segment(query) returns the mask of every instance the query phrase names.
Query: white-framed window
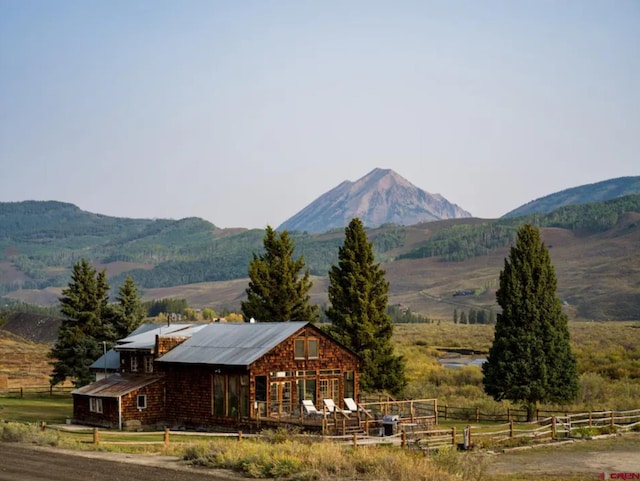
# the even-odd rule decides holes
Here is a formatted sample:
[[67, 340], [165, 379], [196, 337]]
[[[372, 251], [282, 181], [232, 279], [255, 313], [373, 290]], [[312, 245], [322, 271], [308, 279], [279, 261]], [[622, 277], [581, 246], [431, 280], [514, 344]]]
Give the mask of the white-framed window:
[[90, 412], [101, 413], [103, 413], [103, 409], [102, 400], [101, 398], [90, 398]]
[[143, 394], [144, 395], [138, 395], [137, 398], [137, 408], [140, 409], [146, 409], [147, 405], [147, 396]]
[[151, 356], [146, 356], [145, 359], [145, 372], [148, 373], [153, 373], [154, 366], [153, 365], [153, 357]]
[[138, 360], [136, 356], [134, 355], [135, 356], [131, 356], [130, 369], [131, 372], [137, 372], [138, 370]]

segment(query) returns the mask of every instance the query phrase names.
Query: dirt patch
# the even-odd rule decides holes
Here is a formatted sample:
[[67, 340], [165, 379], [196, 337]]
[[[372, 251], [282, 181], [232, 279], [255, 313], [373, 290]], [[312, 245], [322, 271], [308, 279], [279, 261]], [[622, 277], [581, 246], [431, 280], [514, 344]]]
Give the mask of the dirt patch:
[[515, 450], [492, 456], [488, 463], [488, 473], [492, 475], [505, 475], [523, 473], [534, 475], [544, 475], [555, 476], [560, 475], [583, 474], [593, 475], [593, 479], [597, 479], [600, 473], [640, 473], [640, 434], [633, 433], [602, 440], [587, 440], [566, 444], [554, 444], [523, 450]]

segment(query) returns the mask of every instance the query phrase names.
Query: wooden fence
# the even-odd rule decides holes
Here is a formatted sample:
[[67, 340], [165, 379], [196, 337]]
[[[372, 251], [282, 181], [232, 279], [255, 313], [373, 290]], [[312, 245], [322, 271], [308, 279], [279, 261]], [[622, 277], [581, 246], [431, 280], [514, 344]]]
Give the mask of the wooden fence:
[[72, 386], [55, 386], [48, 385], [44, 386], [30, 386], [7, 388], [0, 388], [0, 397], [18, 397], [23, 398], [23, 397], [47, 395], [54, 396], [68, 395], [76, 388]]
[[[519, 440], [524, 444], [546, 441], [579, 438], [596, 435], [602, 432], [622, 432], [640, 429], [640, 410], [574, 413], [566, 416], [552, 416], [529, 423], [516, 421], [512, 419], [507, 423], [496, 425], [469, 425], [462, 429], [455, 428], [439, 429], [434, 424], [427, 429], [422, 429], [413, 423], [399, 423], [394, 425], [393, 432], [388, 434], [380, 432], [376, 435], [360, 432], [356, 432], [346, 435], [322, 436], [323, 439], [355, 447], [377, 445], [393, 445], [425, 451], [437, 450], [446, 447], [456, 449], [469, 449], [473, 447], [498, 447]], [[231, 438], [240, 441], [246, 438], [266, 438], [265, 434], [247, 434], [240, 431], [232, 433], [212, 433], [176, 431], [166, 430], [152, 433], [101, 431], [96, 428], [88, 428], [80, 433], [91, 437], [84, 441], [95, 444], [130, 444], [134, 445], [161, 444], [166, 448], [171, 444], [193, 444], [204, 438]], [[139, 441], [140, 436], [150, 437], [151, 441]], [[122, 441], [128, 436], [139, 438], [131, 441]], [[65, 430], [64, 426], [57, 429]], [[46, 428], [43, 422], [42, 429]]]

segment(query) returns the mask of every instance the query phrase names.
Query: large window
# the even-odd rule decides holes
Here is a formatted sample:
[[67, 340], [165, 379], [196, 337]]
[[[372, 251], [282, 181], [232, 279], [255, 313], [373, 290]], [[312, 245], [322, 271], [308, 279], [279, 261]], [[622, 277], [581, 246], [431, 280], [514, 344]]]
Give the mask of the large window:
[[147, 396], [145, 395], [138, 395], [137, 398], [137, 408], [140, 409], [146, 409], [147, 405]]
[[102, 399], [100, 398], [90, 398], [90, 411], [92, 412], [99, 413], [103, 413], [103, 408]]
[[315, 404], [316, 400], [316, 379], [298, 379], [297, 383], [298, 405], [304, 400], [312, 400]]
[[233, 375], [215, 374], [213, 377], [213, 400], [212, 412], [215, 417], [249, 417], [249, 378], [245, 375]]
[[133, 374], [134, 373], [138, 371], [138, 360], [136, 356], [134, 355], [131, 356], [130, 365], [130, 370]]

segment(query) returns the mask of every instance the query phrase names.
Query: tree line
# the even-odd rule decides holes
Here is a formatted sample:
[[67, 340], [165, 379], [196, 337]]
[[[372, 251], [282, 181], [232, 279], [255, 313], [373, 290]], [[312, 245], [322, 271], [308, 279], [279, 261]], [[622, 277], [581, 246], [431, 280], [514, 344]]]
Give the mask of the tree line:
[[[518, 228], [516, 240], [500, 274], [496, 298], [501, 310], [496, 316], [495, 336], [486, 362], [482, 367], [484, 390], [496, 400], [508, 400], [525, 405], [531, 419], [539, 402], [568, 402], [576, 397], [578, 390], [577, 363], [570, 345], [567, 317], [556, 294], [557, 281], [547, 248], [541, 240], [538, 227], [526, 224]], [[328, 305], [325, 314], [330, 323], [322, 328], [361, 358], [360, 386], [364, 392], [380, 391], [401, 394], [407, 383], [403, 358], [395, 354], [391, 342], [393, 331], [392, 318], [388, 312], [388, 282], [379, 263], [375, 262], [372, 244], [368, 239], [361, 221], [355, 217], [345, 230], [344, 240], [338, 251], [338, 262], [329, 270]], [[71, 377], [77, 386], [90, 382], [89, 365], [102, 354], [101, 347], [129, 334], [143, 321], [144, 310], [134, 282], [129, 278], [120, 288], [116, 303], [109, 303], [105, 270], [98, 272], [83, 260], [74, 266], [71, 281], [60, 297], [61, 311], [64, 316], [57, 341], [50, 354], [54, 368], [52, 385]], [[310, 304], [311, 278], [303, 257], [294, 258], [294, 243], [286, 230], [279, 234], [268, 225], [263, 241], [263, 253], [255, 254], [249, 264], [249, 282], [241, 309], [244, 320], [317, 322], [320, 316], [319, 307]], [[485, 318], [482, 310], [470, 310], [468, 315], [477, 321]], [[167, 304], [165, 308], [179, 308], [184, 306]], [[460, 311], [460, 323], [468, 313]]]

